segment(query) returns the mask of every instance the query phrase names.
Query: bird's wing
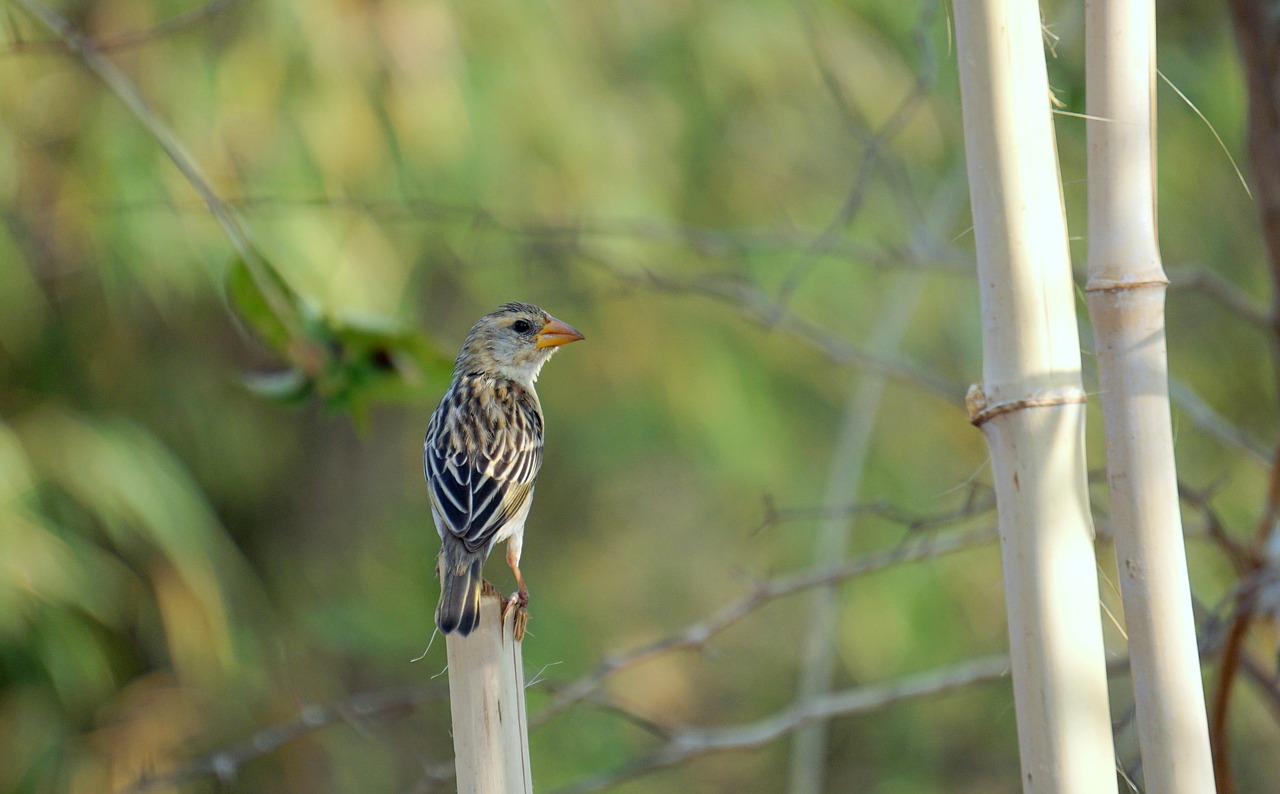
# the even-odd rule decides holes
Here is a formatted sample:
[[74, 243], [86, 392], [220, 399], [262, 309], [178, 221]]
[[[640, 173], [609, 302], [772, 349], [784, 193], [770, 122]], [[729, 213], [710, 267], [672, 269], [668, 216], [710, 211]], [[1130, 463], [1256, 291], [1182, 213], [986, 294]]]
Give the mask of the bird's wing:
[[439, 529], [442, 535], [446, 531], [461, 540], [470, 551], [487, 550], [502, 527], [520, 512], [530, 498], [542, 458], [542, 421], [535, 405], [525, 405], [514, 399], [503, 415], [504, 422], [496, 423], [470, 399], [447, 396], [432, 416], [424, 446], [424, 467], [433, 505], [443, 524]]

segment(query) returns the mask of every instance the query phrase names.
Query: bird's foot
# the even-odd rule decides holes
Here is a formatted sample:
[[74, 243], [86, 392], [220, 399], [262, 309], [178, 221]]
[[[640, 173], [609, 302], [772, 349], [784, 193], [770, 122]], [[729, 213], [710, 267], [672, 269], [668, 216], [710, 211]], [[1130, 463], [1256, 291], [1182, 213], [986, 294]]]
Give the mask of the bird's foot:
[[517, 592], [512, 594], [503, 605], [502, 616], [505, 621], [508, 611], [514, 609], [513, 627], [515, 640], [519, 642], [523, 640], [528, 621], [528, 611], [529, 595], [527, 589], [521, 588]]
[[529, 595], [527, 590], [522, 587], [509, 597], [507, 607], [510, 608], [514, 606], [527, 607], [529, 600]]

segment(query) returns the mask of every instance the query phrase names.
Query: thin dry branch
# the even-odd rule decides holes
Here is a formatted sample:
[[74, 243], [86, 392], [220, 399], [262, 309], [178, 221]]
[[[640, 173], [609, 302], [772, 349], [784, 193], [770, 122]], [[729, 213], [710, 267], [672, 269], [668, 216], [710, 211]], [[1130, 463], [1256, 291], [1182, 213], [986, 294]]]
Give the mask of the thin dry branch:
[[1222, 794], [1230, 794], [1234, 789], [1234, 781], [1231, 773], [1227, 724], [1235, 678], [1242, 659], [1248, 632], [1259, 610], [1259, 590], [1263, 580], [1274, 575], [1267, 566], [1269, 558], [1267, 551], [1280, 514], [1280, 463], [1272, 467], [1265, 504], [1256, 531], [1248, 568], [1240, 573], [1241, 578], [1232, 595], [1234, 606], [1232, 617], [1222, 644], [1221, 660], [1218, 668], [1210, 705], [1210, 732], [1213, 748], [1217, 790]]
[[756, 748], [776, 740], [802, 726], [818, 721], [870, 712], [910, 700], [947, 694], [972, 685], [997, 681], [1009, 676], [1009, 658], [1002, 655], [968, 661], [954, 666], [910, 676], [888, 684], [851, 688], [831, 693], [790, 707], [772, 716], [752, 723], [715, 729], [688, 730], [673, 736], [669, 741], [639, 760], [618, 770], [584, 780], [559, 790], [557, 794], [582, 794], [601, 790], [638, 776], [686, 762], [696, 757], [712, 753]]
[[[1273, 376], [1280, 382], [1280, 103], [1275, 102], [1280, 93], [1280, 17], [1275, 12], [1275, 4], [1267, 0], [1228, 0], [1243, 64], [1249, 102], [1248, 147], [1256, 188], [1254, 192], [1272, 285], [1271, 310], [1269, 314]], [[1220, 794], [1229, 794], [1234, 788], [1229, 761], [1227, 720], [1233, 681], [1238, 667], [1242, 665], [1244, 641], [1257, 606], [1255, 598], [1242, 599], [1227, 636], [1215, 686], [1211, 715], [1211, 727], [1218, 778], [1217, 787]], [[1273, 464], [1270, 485], [1255, 536], [1253, 555], [1259, 563], [1270, 558], [1280, 523], [1280, 464]]]
[[676, 650], [701, 648], [717, 635], [768, 602], [814, 588], [877, 572], [896, 565], [930, 559], [994, 542], [997, 536], [993, 526], [943, 537], [929, 536], [910, 539], [895, 549], [871, 555], [822, 571], [808, 571], [765, 582], [711, 616], [688, 626], [679, 632], [626, 652], [607, 657], [592, 671], [576, 681], [557, 688], [555, 695], [530, 721], [531, 728], [544, 724], [567, 708], [587, 698], [609, 677], [653, 657]]
[[234, 781], [240, 769], [250, 761], [267, 755], [305, 735], [340, 722], [362, 725], [394, 718], [412, 712], [427, 703], [443, 699], [446, 691], [442, 686], [400, 688], [357, 694], [337, 704], [304, 706], [294, 718], [260, 730], [238, 744], [200, 757], [170, 772], [141, 777], [128, 792], [136, 793], [172, 789], [208, 777], [215, 777], [224, 784]]
[[1272, 282], [1271, 330], [1277, 344], [1273, 345], [1276, 378], [1280, 380], [1280, 104], [1276, 100], [1280, 93], [1280, 21], [1270, 0], [1229, 0], [1226, 4], [1231, 13], [1243, 63], [1247, 89], [1249, 114], [1247, 142], [1256, 189], [1254, 193]]
[[[967, 687], [999, 681], [1008, 677], [1010, 672], [1008, 655], [1000, 655], [976, 659], [906, 677], [890, 683], [850, 688], [792, 705], [770, 716], [753, 722], [716, 728], [671, 731], [664, 743], [641, 758], [616, 770], [593, 776], [556, 790], [554, 794], [583, 794], [608, 788], [634, 778], [714, 753], [756, 749], [813, 722], [867, 713], [919, 698], [948, 694]], [[1264, 691], [1274, 692], [1277, 700], [1274, 706], [1280, 714], [1280, 684], [1268, 676], [1257, 661], [1247, 657], [1241, 665]], [[1130, 671], [1130, 658], [1123, 656], [1109, 660], [1106, 667], [1107, 676], [1123, 675]], [[1200, 649], [1201, 656], [1215, 652], [1215, 646], [1207, 645]], [[1123, 727], [1123, 717], [1117, 727]]]
[[1211, 503], [1215, 488], [1197, 489], [1184, 482], [1179, 481], [1179, 492], [1182, 500], [1199, 514], [1203, 523], [1203, 534], [1221, 549], [1232, 564], [1238, 576], [1245, 577], [1258, 566], [1254, 550], [1229, 534], [1225, 523]]
[[1272, 319], [1267, 308], [1244, 291], [1228, 280], [1217, 273], [1202, 267], [1184, 266], [1168, 271], [1170, 290], [1191, 290], [1202, 294], [1218, 303], [1233, 316], [1263, 330], [1270, 330], [1272, 326]]
[[809, 344], [834, 363], [844, 367], [863, 366], [877, 371], [894, 380], [922, 388], [956, 407], [963, 407], [963, 388], [910, 362], [878, 355], [825, 330], [769, 297], [755, 285], [743, 280], [723, 277], [700, 277], [684, 279], [646, 269], [626, 270], [596, 258], [593, 262], [619, 280], [663, 292], [700, 296], [736, 308], [743, 317], [768, 330], [780, 329]]
[[1277, 677], [1274, 666], [1270, 669], [1248, 652], [1242, 651], [1240, 657], [1240, 668], [1256, 686], [1259, 692], [1263, 694], [1276, 722], [1280, 724], [1280, 681]]
[[765, 500], [763, 520], [752, 533], [756, 534], [777, 525], [794, 521], [845, 518], [855, 516], [874, 516], [899, 525], [908, 530], [915, 532], [940, 528], [976, 518], [993, 511], [996, 507], [994, 495], [990, 490], [975, 483], [964, 505], [954, 510], [934, 515], [921, 515], [908, 512], [882, 501], [865, 502], [846, 505], [779, 507], [770, 499]]
[[[771, 228], [716, 229], [660, 219], [586, 216], [560, 220], [515, 217], [482, 207], [421, 199], [394, 200], [358, 199], [342, 196], [295, 196], [257, 195], [222, 197], [230, 207], [260, 211], [302, 208], [358, 213], [387, 222], [426, 223], [464, 223], [480, 229], [491, 228], [513, 236], [557, 242], [575, 250], [588, 241], [614, 239], [683, 244], [699, 256], [717, 258], [737, 257], [748, 254], [802, 251], [883, 270], [911, 270], [969, 275], [969, 263], [958, 251], [936, 250], [921, 251], [919, 246], [896, 247], [844, 238], [824, 238], [821, 232], [787, 227]], [[203, 204], [138, 199], [127, 203], [103, 203], [95, 206], [102, 212], [183, 211], [204, 210]]]
[[[151, 27], [113, 34], [88, 40], [91, 46], [100, 53], [142, 46], [189, 29], [224, 12], [239, 0], [210, 0], [205, 3], [178, 14]], [[65, 40], [27, 41], [17, 39], [10, 48], [0, 53], [0, 55], [22, 55], [43, 52], [65, 52], [74, 50]]]
[[[792, 706], [766, 718], [741, 725], [679, 731], [647, 719], [589, 691], [577, 700], [636, 724], [662, 742], [661, 746], [641, 759], [618, 770], [581, 781], [557, 793], [595, 791], [662, 768], [680, 764], [704, 754], [757, 748], [812, 722], [865, 713], [921, 697], [944, 694], [965, 687], [994, 681], [1008, 676], [1008, 657], [993, 656], [915, 675], [892, 683], [847, 689]], [[295, 718], [263, 729], [237, 745], [201, 757], [165, 775], [144, 778], [128, 791], [137, 793], [170, 788], [214, 776], [224, 783], [231, 782], [245, 763], [264, 756], [305, 735], [340, 722], [364, 724], [393, 718], [444, 697], [443, 687], [420, 687], [358, 694], [338, 704], [305, 706]], [[1280, 719], [1280, 685], [1261, 663], [1245, 653], [1239, 667], [1254, 681]], [[410, 792], [430, 792], [454, 777], [452, 762], [432, 762], [423, 764], [423, 772]], [[1126, 672], [1129, 660], [1120, 657], [1109, 662], [1108, 673], [1114, 675]], [[1202, 655], [1216, 652], [1219, 647], [1210, 641], [1201, 648]], [[938, 549], [939, 554], [965, 547], [958, 544], [955, 549]], [[868, 566], [866, 573], [880, 569], [876, 566]]]
[[[835, 433], [822, 497], [825, 504], [838, 505], [840, 501], [861, 491], [863, 475], [875, 435], [876, 419], [884, 399], [885, 379], [873, 373], [859, 376], [852, 385]], [[809, 624], [801, 653], [801, 664], [796, 687], [800, 699], [812, 698], [829, 692], [835, 668], [839, 598], [837, 586], [815, 589], [806, 616]], [[872, 349], [896, 353], [919, 303], [923, 285], [920, 278], [899, 273], [880, 308], [869, 343]], [[789, 767], [791, 794], [816, 794], [823, 789], [827, 743], [827, 725], [821, 721], [798, 730], [793, 737]], [[850, 540], [856, 525], [850, 518], [832, 518], [819, 522], [813, 542], [813, 568], [818, 571], [847, 558]]]
[[1181, 414], [1192, 421], [1196, 426], [1221, 442], [1249, 454], [1257, 462], [1270, 468], [1275, 460], [1272, 450], [1241, 428], [1233, 424], [1210, 406], [1187, 384], [1174, 376], [1169, 376], [1169, 391], [1171, 401]]
[[[868, 135], [863, 135], [867, 124], [858, 109], [848, 102], [839, 80], [821, 43], [818, 27], [811, 13], [802, 13], [810, 43], [826, 86], [851, 134], [864, 140], [866, 148], [849, 190], [841, 206], [813, 243], [812, 249], [805, 252], [784, 279], [778, 291], [777, 300], [779, 307], [786, 307], [795, 291], [818, 262], [817, 252], [821, 247], [838, 238], [841, 232], [849, 226], [864, 205], [872, 179], [887, 156], [888, 146], [908, 124], [931, 90], [936, 79], [936, 70], [930, 40], [923, 32], [932, 24], [937, 8], [936, 3], [925, 3], [917, 24], [915, 40], [924, 55], [925, 68], [920, 70], [913, 85], [884, 123]], [[802, 12], [810, 10], [805, 4], [800, 4]]]
[[[586, 242], [596, 240], [622, 240], [681, 244], [700, 257], [724, 259], [762, 253], [808, 252], [814, 256], [829, 257], [879, 270], [909, 270], [969, 276], [970, 261], [960, 252], [942, 246], [873, 244], [846, 238], [824, 238], [822, 232], [788, 227], [766, 228], [718, 229], [653, 218], [599, 217], [584, 216], [563, 220], [512, 217], [483, 207], [417, 199], [389, 201], [333, 196], [310, 197], [258, 195], [223, 197], [227, 204], [238, 209], [253, 209], [259, 212], [295, 208], [308, 208], [364, 214], [386, 222], [427, 223], [464, 223], [476, 229], [494, 229], [508, 235], [553, 243], [578, 252]], [[203, 207], [181, 202], [140, 200], [126, 203], [104, 203], [96, 206], [102, 212], [195, 211]]]
[[78, 55], [88, 70], [100, 78], [135, 117], [200, 197], [223, 230], [234, 250], [244, 263], [275, 316], [295, 340], [304, 340], [301, 319], [273, 276], [269, 266], [261, 257], [232, 209], [216, 192], [197, 164], [168, 125], [154, 112], [131, 79], [102, 55], [93, 42], [71, 26], [67, 20], [37, 0], [14, 0], [52, 32], [74, 53]]

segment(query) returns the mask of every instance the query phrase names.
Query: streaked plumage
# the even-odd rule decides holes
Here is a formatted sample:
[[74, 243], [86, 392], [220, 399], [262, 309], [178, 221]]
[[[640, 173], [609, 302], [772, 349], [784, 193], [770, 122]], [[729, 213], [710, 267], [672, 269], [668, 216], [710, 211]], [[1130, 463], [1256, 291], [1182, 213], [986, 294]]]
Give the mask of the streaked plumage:
[[467, 635], [478, 625], [482, 565], [495, 544], [508, 540], [507, 558], [520, 588], [512, 601], [527, 602], [527, 591], [519, 568], [524, 526], [532, 501], [535, 482], [542, 460], [544, 420], [534, 384], [542, 367], [558, 346], [584, 338], [582, 334], [533, 305], [512, 302], [481, 318], [470, 331], [455, 364], [451, 385], [430, 419], [424, 444], [424, 468], [431, 498], [432, 512], [442, 544], [440, 553], [441, 597], [435, 616], [441, 632]]

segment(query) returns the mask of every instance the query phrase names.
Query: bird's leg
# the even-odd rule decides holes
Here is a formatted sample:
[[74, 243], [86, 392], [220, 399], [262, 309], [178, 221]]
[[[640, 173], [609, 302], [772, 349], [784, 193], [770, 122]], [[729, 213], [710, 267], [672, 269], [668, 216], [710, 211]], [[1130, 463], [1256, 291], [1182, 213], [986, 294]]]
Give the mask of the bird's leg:
[[528, 620], [528, 614], [527, 605], [529, 601], [528, 591], [519, 568], [519, 562], [522, 543], [522, 533], [517, 532], [508, 543], [507, 552], [507, 561], [515, 577], [518, 588], [503, 605], [502, 614], [505, 622], [508, 611], [514, 608], [515, 612], [513, 622], [514, 638], [518, 642], [523, 640]]
[[528, 591], [519, 568], [519, 551], [509, 544], [507, 555], [507, 561], [515, 577], [518, 588], [517, 592], [512, 594], [508, 601], [508, 608], [515, 606], [526, 607], [529, 601]]

